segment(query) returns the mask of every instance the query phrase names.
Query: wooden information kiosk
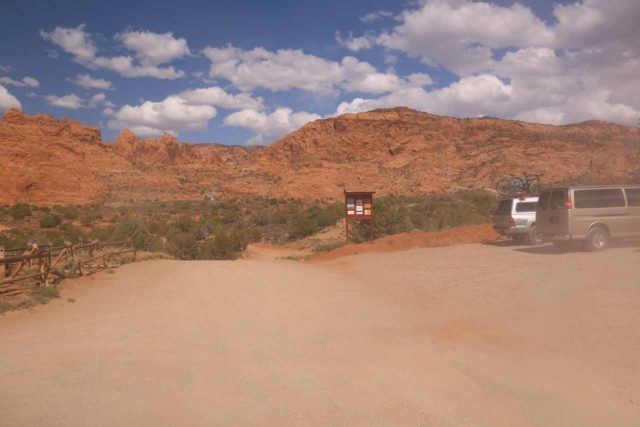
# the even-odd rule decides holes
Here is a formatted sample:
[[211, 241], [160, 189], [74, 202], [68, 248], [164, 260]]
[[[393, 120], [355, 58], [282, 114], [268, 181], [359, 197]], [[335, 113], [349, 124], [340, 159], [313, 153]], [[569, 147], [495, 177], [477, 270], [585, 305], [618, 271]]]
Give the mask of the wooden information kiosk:
[[349, 240], [349, 220], [368, 220], [370, 223], [370, 238], [372, 242], [374, 239], [374, 217], [373, 194], [376, 193], [372, 191], [354, 190], [351, 191], [344, 189], [345, 199], [345, 217], [346, 237], [347, 243]]

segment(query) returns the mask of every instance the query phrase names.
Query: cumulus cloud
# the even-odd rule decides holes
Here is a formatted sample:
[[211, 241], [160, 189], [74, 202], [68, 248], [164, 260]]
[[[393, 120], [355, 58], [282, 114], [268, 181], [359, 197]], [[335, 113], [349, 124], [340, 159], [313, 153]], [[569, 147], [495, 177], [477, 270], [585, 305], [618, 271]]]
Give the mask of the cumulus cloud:
[[50, 95], [45, 96], [45, 100], [52, 106], [68, 109], [77, 110], [77, 109], [86, 108], [85, 101], [74, 93], [73, 93], [62, 96]]
[[526, 47], [549, 44], [553, 39], [553, 34], [542, 20], [536, 17], [530, 9], [518, 3], [505, 7], [485, 2], [473, 2], [469, 0], [426, 0], [420, 8], [404, 11], [400, 16], [400, 24], [390, 31], [380, 33], [377, 38], [377, 42], [384, 47], [403, 51], [411, 56], [420, 58], [427, 64], [436, 66], [441, 65], [460, 75], [472, 74], [477, 70], [489, 67], [492, 62], [492, 49], [504, 47]]
[[148, 101], [136, 106], [126, 105], [116, 111], [111, 112], [112, 117], [109, 123], [109, 128], [116, 129], [129, 128], [134, 132], [141, 135], [160, 135], [165, 132], [175, 133], [181, 130], [206, 130], [209, 121], [217, 115], [216, 109], [208, 105], [191, 105], [184, 99], [178, 96], [170, 96], [159, 102]]
[[121, 41], [126, 48], [132, 51], [136, 52], [136, 58], [143, 64], [157, 65], [167, 63], [191, 54], [186, 38], [177, 38], [170, 32], [161, 34], [148, 31], [128, 31], [116, 35], [115, 39]]
[[20, 101], [14, 96], [10, 93], [8, 91], [4, 86], [0, 85], [0, 111], [4, 111], [13, 108], [22, 108]]
[[364, 35], [359, 37], [354, 37], [351, 31], [346, 38], [342, 36], [339, 32], [336, 32], [335, 37], [336, 42], [340, 45], [346, 48], [351, 51], [356, 52], [363, 50], [371, 49], [375, 44], [375, 40], [372, 36], [368, 35]]
[[227, 109], [249, 109], [260, 110], [264, 108], [264, 102], [262, 98], [254, 98], [250, 95], [246, 93], [242, 93], [235, 95], [228, 93], [220, 87], [210, 87], [206, 88], [201, 88], [185, 91], [179, 94], [180, 97], [193, 105], [209, 105]]
[[[86, 30], [86, 25], [83, 24], [75, 28], [57, 27], [51, 31], [40, 30], [40, 34], [43, 39], [52, 43], [71, 55], [74, 61], [90, 69], [108, 69], [128, 78], [143, 77], [152, 77], [160, 79], [177, 79], [185, 76], [184, 71], [175, 69], [173, 66], [159, 67], [158, 63], [163, 63], [175, 58], [176, 52], [175, 44], [182, 46], [182, 39], [175, 39], [171, 33], [159, 34], [148, 32], [130, 32], [117, 35], [116, 38], [124, 44], [126, 48], [136, 52], [136, 58], [126, 55], [113, 57], [103, 56], [98, 56], [98, 49], [91, 35]], [[171, 39], [165, 50], [151, 42], [161, 40], [166, 41]]]
[[71, 93], [63, 96], [48, 95], [44, 97], [48, 104], [52, 106], [75, 110], [79, 109], [92, 108], [102, 105], [108, 107], [112, 107], [115, 105], [109, 101], [104, 93], [99, 93], [94, 95], [88, 100], [82, 98], [74, 93]]
[[496, 77], [489, 74], [465, 77], [447, 87], [429, 91], [419, 86], [406, 87], [385, 96], [374, 99], [357, 98], [349, 102], [342, 102], [337, 109], [336, 114], [341, 114], [349, 112], [360, 112], [380, 108], [388, 108], [398, 106], [404, 106], [437, 114], [457, 116], [477, 116], [481, 110], [484, 115], [504, 116], [510, 112], [513, 94], [513, 88]]
[[9, 77], [0, 77], [0, 84], [9, 85], [19, 87], [29, 87], [34, 88], [39, 87], [39, 82], [37, 79], [27, 76], [18, 81], [13, 79]]
[[335, 95], [342, 90], [378, 94], [399, 88], [407, 82], [392, 73], [379, 73], [375, 67], [352, 56], [346, 56], [340, 62], [329, 60], [313, 55], [307, 54], [300, 50], [278, 50], [274, 52], [261, 48], [255, 48], [251, 50], [243, 50], [230, 46], [223, 48], [207, 47], [202, 53], [211, 60], [210, 78], [224, 78], [243, 91], [262, 88], [272, 91], [280, 91], [297, 89], [325, 95]]
[[616, 2], [589, 0], [554, 6], [555, 23], [548, 24], [536, 17], [530, 9], [518, 3], [506, 7], [485, 1], [455, 0], [425, 0], [398, 15], [398, 24], [390, 30], [364, 34], [371, 45], [403, 53], [431, 66], [444, 68], [459, 76], [458, 80], [445, 87], [426, 90], [433, 82], [428, 78], [406, 76], [406, 83], [378, 98], [359, 97], [340, 104], [337, 113], [403, 105], [430, 112], [459, 116], [489, 115], [548, 123], [560, 124], [597, 118], [621, 123], [636, 124], [640, 111], [640, 35], [636, 28], [640, 18], [640, 11], [635, 0], [620, 0]]
[[266, 142], [268, 137], [278, 137], [297, 129], [306, 123], [322, 118], [319, 115], [306, 112], [298, 112], [294, 113], [292, 109], [288, 108], [279, 108], [271, 113], [265, 113], [251, 109], [245, 109], [231, 114], [226, 117], [224, 121], [224, 126], [232, 126], [244, 128], [249, 130], [255, 135], [246, 143], [251, 144], [262, 144]]
[[112, 88], [112, 82], [104, 79], [98, 78], [94, 78], [88, 74], [78, 74], [75, 79], [69, 80], [74, 83], [84, 88], [89, 89], [98, 89], [107, 90]]
[[[135, 132], [144, 135], [157, 135], [167, 132], [174, 134], [181, 130], [206, 130], [209, 121], [218, 115], [215, 107], [233, 110], [248, 109], [252, 111], [261, 111], [264, 107], [264, 102], [262, 98], [255, 98], [247, 93], [232, 94], [219, 87], [212, 87], [192, 89], [170, 96], [159, 102], [146, 101], [137, 106], [126, 105], [116, 111], [112, 108], [108, 108], [103, 111], [103, 114], [113, 117], [108, 126], [114, 129], [129, 128]], [[105, 104], [109, 107], [114, 106]]]

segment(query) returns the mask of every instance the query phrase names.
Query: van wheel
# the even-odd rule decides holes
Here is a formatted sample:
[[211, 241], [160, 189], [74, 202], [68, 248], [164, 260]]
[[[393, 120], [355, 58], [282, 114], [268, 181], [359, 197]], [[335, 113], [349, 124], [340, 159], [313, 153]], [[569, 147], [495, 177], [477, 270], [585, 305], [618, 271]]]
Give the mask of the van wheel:
[[536, 225], [532, 225], [530, 229], [529, 233], [527, 237], [528, 243], [531, 245], [538, 245], [542, 244], [542, 237], [537, 231]]
[[594, 227], [588, 232], [586, 241], [585, 246], [588, 251], [592, 252], [601, 251], [605, 250], [608, 246], [610, 238], [606, 230], [601, 227]]

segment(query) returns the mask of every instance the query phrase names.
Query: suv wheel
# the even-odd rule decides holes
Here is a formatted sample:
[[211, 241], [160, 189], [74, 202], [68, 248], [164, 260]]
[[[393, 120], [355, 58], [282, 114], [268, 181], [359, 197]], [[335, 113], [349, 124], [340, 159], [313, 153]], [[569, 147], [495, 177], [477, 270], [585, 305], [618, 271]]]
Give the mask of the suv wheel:
[[512, 239], [517, 242], [521, 243], [524, 242], [524, 241], [526, 237], [524, 234], [514, 234], [513, 236], [512, 234]]
[[591, 252], [602, 251], [608, 247], [609, 241], [609, 236], [606, 230], [601, 227], [594, 227], [587, 233], [586, 245], [586, 249]]
[[527, 237], [528, 243], [531, 245], [539, 245], [543, 243], [542, 237], [537, 231], [536, 225], [532, 225], [530, 229], [529, 233]]

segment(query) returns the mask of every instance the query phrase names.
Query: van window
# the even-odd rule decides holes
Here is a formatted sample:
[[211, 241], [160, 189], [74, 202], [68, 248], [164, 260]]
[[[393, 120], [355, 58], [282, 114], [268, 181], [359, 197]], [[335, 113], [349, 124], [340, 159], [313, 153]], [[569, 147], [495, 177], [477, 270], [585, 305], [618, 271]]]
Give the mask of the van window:
[[543, 191], [539, 199], [538, 206], [541, 210], [547, 210], [551, 194], [551, 192], [549, 191]]
[[535, 212], [536, 208], [536, 203], [534, 202], [521, 202], [516, 205], [516, 212]]
[[511, 199], [506, 199], [501, 201], [497, 208], [496, 213], [498, 215], [511, 215], [512, 204], [513, 200]]
[[636, 207], [640, 206], [640, 188], [626, 188], [625, 190], [627, 197], [628, 205]]
[[565, 199], [566, 191], [564, 190], [555, 190], [557, 191], [553, 191], [550, 202], [550, 209], [554, 210], [559, 208], [563, 208], [565, 205]]
[[625, 207], [625, 202], [622, 189], [618, 188], [619, 189], [604, 189], [582, 190], [575, 190], [575, 207], [579, 209], [582, 208], [600, 208], [621, 207]]

